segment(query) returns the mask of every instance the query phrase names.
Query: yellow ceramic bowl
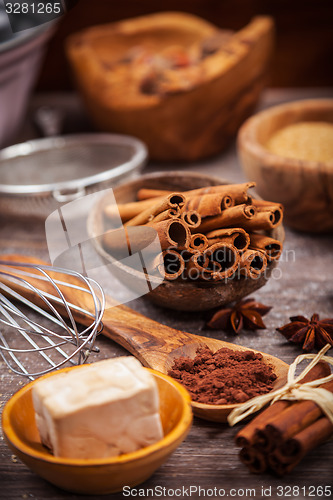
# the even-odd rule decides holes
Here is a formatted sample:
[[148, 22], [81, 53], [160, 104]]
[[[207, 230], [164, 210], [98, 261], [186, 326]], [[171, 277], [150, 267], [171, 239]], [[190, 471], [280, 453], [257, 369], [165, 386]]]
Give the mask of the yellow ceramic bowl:
[[[147, 368], [154, 376], [158, 386], [160, 398], [160, 412], [164, 433], [164, 438], [156, 443], [138, 451], [107, 459], [73, 459], [54, 457], [41, 443], [36, 425], [32, 400], [32, 387], [38, 381], [33, 381], [14, 394], [4, 408], [2, 419], [3, 432], [8, 445], [19, 458], [31, 469], [42, 477], [60, 488], [76, 493], [87, 494], [105, 494], [120, 491], [126, 485], [132, 487], [148, 479], [179, 445], [185, 438], [190, 428], [192, 420], [192, 414], [189, 395], [185, 389], [173, 379], [163, 374]], [[49, 373], [42, 378], [51, 376], [58, 372]], [[60, 371], [69, 371], [76, 368], [71, 367]]]

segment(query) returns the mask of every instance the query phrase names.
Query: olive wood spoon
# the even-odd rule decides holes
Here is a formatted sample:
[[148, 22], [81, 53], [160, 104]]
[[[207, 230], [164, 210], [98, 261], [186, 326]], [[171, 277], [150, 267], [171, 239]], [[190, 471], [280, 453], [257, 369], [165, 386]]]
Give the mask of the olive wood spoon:
[[[103, 317], [103, 334], [122, 346], [139, 359], [143, 365], [167, 374], [173, 364], [173, 360], [181, 356], [187, 356], [194, 357], [198, 347], [207, 346], [214, 351], [226, 347], [233, 350], [243, 351], [250, 350], [258, 353], [259, 351], [219, 340], [183, 332], [161, 324], [123, 305], [112, 306], [112, 299], [106, 297], [106, 307]], [[217, 405], [192, 402], [193, 413], [199, 417], [211, 421], [226, 422], [228, 414], [240, 404]], [[94, 310], [92, 299], [87, 293], [67, 287], [61, 285], [61, 290], [67, 300], [73, 304], [78, 305], [92, 311]], [[277, 376], [274, 386], [275, 389], [285, 384], [287, 377], [288, 365], [280, 359], [265, 353], [261, 353], [265, 362], [272, 366]], [[5, 281], [9, 286], [20, 293], [33, 302], [43, 307], [43, 301], [32, 291], [19, 285], [16, 281], [11, 282]], [[48, 264], [35, 258], [18, 255], [1, 255], [0, 259], [10, 262], [18, 262], [43, 265]], [[32, 284], [39, 287], [42, 291], [52, 293], [47, 282], [36, 281], [32, 278], [25, 278]], [[78, 312], [72, 311], [76, 321], [88, 325], [92, 319]], [[75, 284], [75, 278], [57, 272], [53, 277]], [[11, 267], [10, 271], [14, 274], [15, 267]], [[0, 278], [4, 282], [4, 278]]]

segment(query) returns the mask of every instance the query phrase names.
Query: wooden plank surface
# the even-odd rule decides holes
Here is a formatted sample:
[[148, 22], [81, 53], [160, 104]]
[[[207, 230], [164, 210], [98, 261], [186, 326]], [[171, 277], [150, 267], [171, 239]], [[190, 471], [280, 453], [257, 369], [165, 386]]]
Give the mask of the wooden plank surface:
[[[222, 424], [216, 424], [195, 419], [189, 436], [163, 466], [147, 481], [138, 487], [143, 489], [144, 495], [150, 498], [171, 498], [177, 494], [181, 498], [197, 498], [226, 496], [238, 498], [320, 498], [320, 491], [315, 488], [332, 485], [332, 465], [333, 445], [332, 441], [312, 451], [290, 475], [282, 479], [266, 474], [261, 476], [251, 475], [238, 459], [238, 452], [233, 443], [233, 437], [236, 431]], [[309, 317], [312, 313], [317, 312], [324, 317], [333, 317], [333, 236], [313, 236], [294, 232], [287, 229], [283, 256], [275, 277], [263, 288], [254, 294], [257, 299], [274, 307], [264, 320], [268, 329], [257, 332], [245, 332], [235, 336], [219, 331], [209, 331], [204, 326], [210, 314], [174, 312], [154, 306], [144, 298], [138, 299], [128, 305], [154, 319], [170, 326], [197, 334], [211, 336], [261, 350], [279, 357], [289, 363], [301, 352], [299, 348], [287, 343], [275, 329], [288, 321], [289, 315], [302, 314]], [[11, 454], [1, 435], [0, 442], [0, 499], [76, 499], [82, 496], [67, 493], [56, 488], [37, 476]], [[11, 219], [2, 214], [0, 229], [0, 253], [18, 252], [48, 258], [43, 220]], [[229, 150], [214, 160], [180, 168], [208, 173], [233, 181], [241, 181], [243, 177], [236, 155], [234, 145]], [[4, 363], [0, 361], [0, 411], [13, 393], [26, 383], [26, 379], [10, 372]], [[93, 354], [92, 361], [126, 353], [110, 340], [99, 337], [97, 343], [101, 350], [99, 355]], [[292, 93], [271, 91], [266, 93], [262, 106], [302, 96], [313, 96], [310, 91]], [[75, 100], [67, 96], [59, 96], [57, 102], [72, 103], [76, 110], [80, 112]], [[147, 165], [146, 173], [162, 168], [155, 165]], [[34, 102], [39, 104], [45, 100], [44, 96], [36, 98]], [[125, 498], [122, 493], [110, 496], [115, 499]], [[323, 91], [320, 95], [329, 95], [329, 92]], [[199, 497], [199, 486], [202, 490]]]

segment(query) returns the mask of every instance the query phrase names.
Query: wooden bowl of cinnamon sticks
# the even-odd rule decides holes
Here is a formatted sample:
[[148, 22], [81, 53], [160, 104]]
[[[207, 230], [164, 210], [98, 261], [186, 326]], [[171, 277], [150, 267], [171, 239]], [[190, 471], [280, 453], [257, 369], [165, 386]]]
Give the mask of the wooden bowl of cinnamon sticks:
[[[194, 173], [168, 172], [147, 175], [117, 187], [98, 201], [88, 219], [88, 231], [99, 255], [106, 265], [112, 265], [112, 272], [126, 285], [160, 306], [178, 310], [191, 311], [208, 310], [238, 300], [263, 286], [270, 277], [281, 255], [284, 233], [282, 225], [283, 209], [281, 205], [253, 198], [249, 191], [255, 183], [229, 184], [217, 178]], [[144, 266], [140, 268], [130, 265], [130, 260], [138, 262], [139, 255]]]

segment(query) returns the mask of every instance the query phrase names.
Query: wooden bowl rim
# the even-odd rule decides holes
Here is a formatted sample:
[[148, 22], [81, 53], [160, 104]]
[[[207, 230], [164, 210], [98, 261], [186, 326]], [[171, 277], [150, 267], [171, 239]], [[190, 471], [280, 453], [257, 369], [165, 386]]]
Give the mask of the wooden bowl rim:
[[285, 114], [292, 116], [301, 109], [305, 112], [317, 110], [320, 111], [329, 110], [333, 110], [333, 98], [319, 98], [317, 99], [309, 99], [294, 101], [273, 106], [257, 113], [246, 120], [239, 130], [237, 138], [237, 145], [239, 150], [243, 149], [258, 159], [264, 161], [265, 165], [277, 168], [291, 168], [299, 170], [302, 167], [307, 170], [314, 170], [321, 166], [326, 166], [328, 172], [333, 171], [333, 161], [327, 162], [322, 162], [290, 158], [277, 155], [271, 152], [258, 142], [256, 135], [257, 130], [263, 120], [270, 117], [274, 118]]
[[[109, 23], [89, 27], [68, 36], [65, 42], [66, 51], [71, 65], [75, 68], [75, 60], [76, 54], [83, 49], [89, 53], [93, 51], [90, 42], [111, 34], [130, 35], [135, 32], [139, 32], [151, 27], [154, 28], [156, 21], [162, 26], [169, 26], [175, 30], [186, 32], [190, 30], [183, 27], [186, 26], [199, 37], [200, 34], [209, 37], [220, 31], [227, 31], [197, 15], [179, 11], [167, 11], [147, 14]], [[219, 81], [225, 79], [229, 72], [234, 70], [253, 50], [253, 43], [243, 44], [237, 37], [234, 42], [242, 45], [242, 56], [235, 59], [231, 58], [227, 66], [223, 63], [219, 70], [207, 75], [196, 85], [185, 88], [173, 93], [157, 95], [153, 98], [142, 102], [138, 100], [135, 104], [128, 105], [110, 102], [104, 99], [101, 100], [100, 105], [104, 112], [137, 112], [151, 110], [159, 110], [168, 104], [173, 103], [178, 105], [179, 98], [185, 95], [190, 96], [203, 96], [201, 100], [207, 101], [207, 92]], [[274, 34], [274, 22], [271, 15], [253, 15], [244, 26], [237, 30], [233, 30], [233, 36], [257, 22], [265, 22], [267, 33]], [[208, 58], [201, 59], [200, 64], [204, 67], [215, 67], [218, 59], [225, 56], [223, 45], [222, 48]], [[265, 35], [265, 30], [255, 38], [255, 43]], [[243, 90], [248, 87], [250, 81], [246, 80], [242, 86]], [[222, 93], [222, 103], [226, 96]], [[96, 96], [90, 96], [92, 100], [96, 100]], [[263, 64], [262, 60], [260, 66], [263, 72]], [[253, 84], [251, 79], [251, 89]], [[84, 83], [81, 90], [85, 87]]]
[[45, 448], [45, 452], [41, 452], [32, 448], [18, 436], [11, 424], [12, 413], [14, 405], [27, 393], [32, 390], [32, 386], [40, 380], [54, 375], [63, 372], [83, 367], [81, 365], [64, 368], [48, 373], [37, 379], [29, 383], [14, 394], [5, 405], [2, 417], [2, 426], [5, 437], [12, 446], [26, 456], [33, 458], [41, 462], [57, 465], [61, 465], [73, 467], [99, 467], [133, 463], [159, 452], [163, 451], [168, 454], [170, 447], [180, 439], [184, 440], [192, 422], [193, 416], [191, 406], [191, 399], [187, 390], [173, 378], [161, 372], [145, 367], [143, 368], [152, 373], [155, 378], [159, 378], [164, 380], [174, 388], [181, 397], [182, 409], [179, 421], [172, 430], [165, 435], [162, 439], [155, 443], [134, 452], [123, 454], [117, 457], [104, 458], [84, 459], [55, 457], [49, 452]]
[[[153, 27], [157, 24], [167, 26], [179, 30], [181, 27], [184, 32], [184, 22], [189, 23], [185, 26], [190, 26], [193, 32], [211, 31], [212, 32], [221, 30], [217, 26], [203, 18], [194, 14], [187, 12], [170, 10], [170, 11], [147, 13], [149, 14], [134, 16], [121, 20], [88, 27], [81, 30], [69, 36], [67, 42], [69, 47], [78, 40], [90, 41], [107, 35], [120, 33], [125, 35], [130, 35], [148, 27]], [[135, 31], [132, 30], [134, 26]]]

